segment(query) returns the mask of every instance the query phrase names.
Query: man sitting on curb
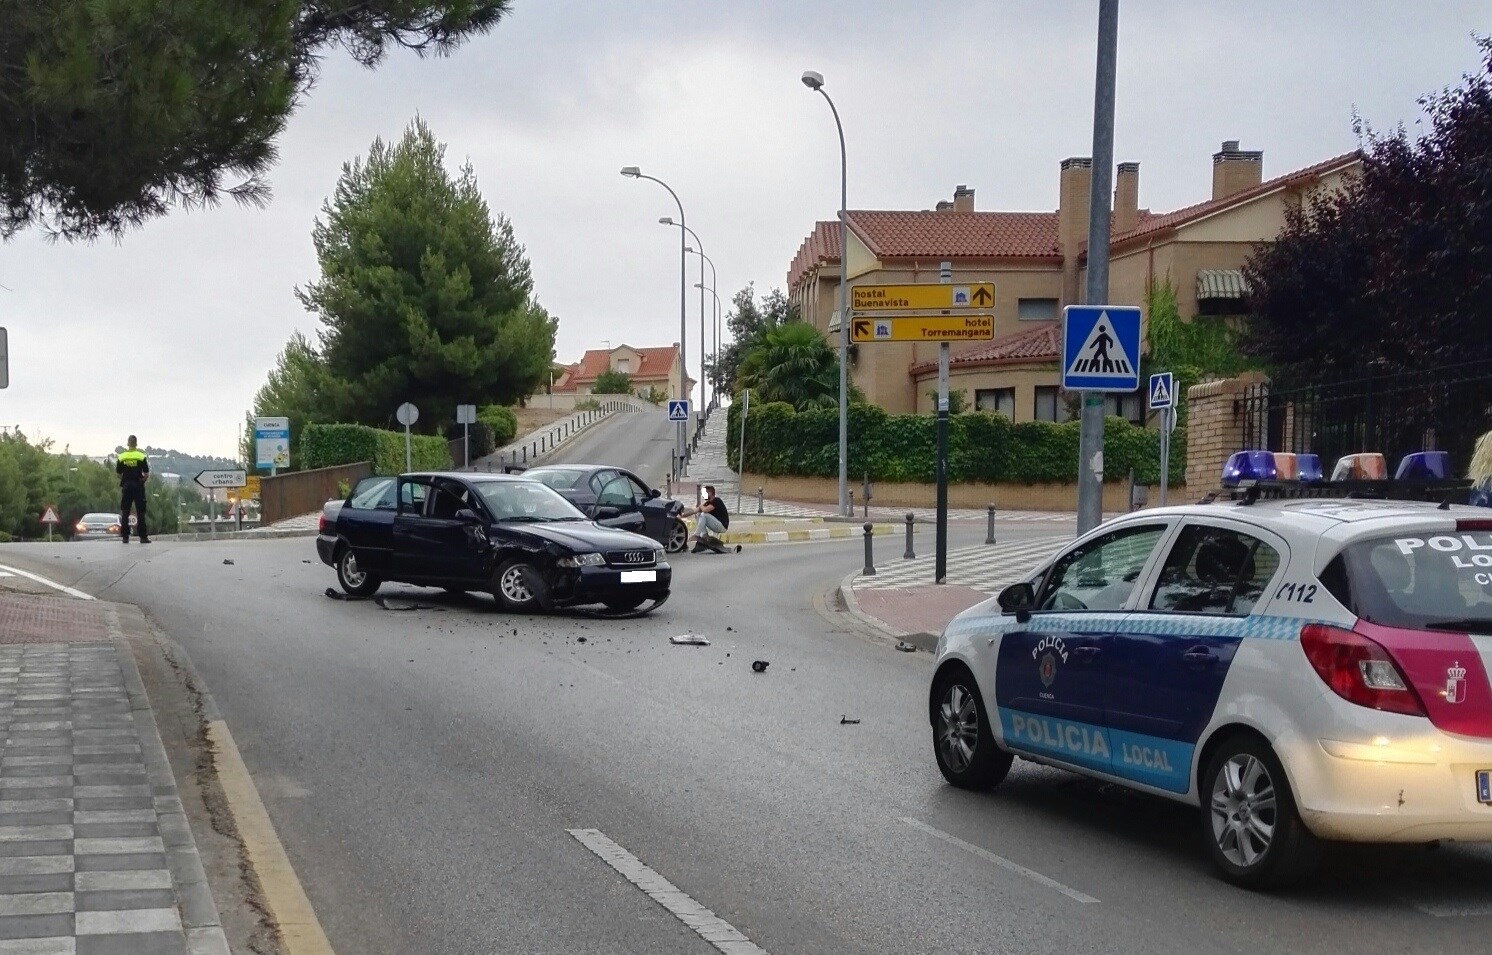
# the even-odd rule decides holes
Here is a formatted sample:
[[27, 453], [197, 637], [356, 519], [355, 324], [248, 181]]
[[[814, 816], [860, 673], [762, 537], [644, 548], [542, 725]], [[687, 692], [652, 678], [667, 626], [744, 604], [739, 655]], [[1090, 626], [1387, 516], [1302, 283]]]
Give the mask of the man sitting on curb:
[[726, 553], [726, 547], [719, 537], [729, 528], [730, 516], [725, 503], [717, 496], [714, 485], [703, 485], [704, 499], [698, 508], [686, 509], [682, 516], [698, 515], [693, 553], [699, 553], [706, 549], [719, 553]]

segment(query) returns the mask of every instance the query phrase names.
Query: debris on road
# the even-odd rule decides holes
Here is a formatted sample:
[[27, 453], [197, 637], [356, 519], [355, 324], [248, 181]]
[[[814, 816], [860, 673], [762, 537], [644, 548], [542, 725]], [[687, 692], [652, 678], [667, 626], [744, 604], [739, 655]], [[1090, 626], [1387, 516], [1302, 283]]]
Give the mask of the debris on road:
[[905, 641], [899, 641], [896, 646], [896, 650], [904, 652], [915, 652], [918, 648], [914, 645]]
[[373, 600], [380, 608], [390, 611], [403, 611], [426, 610], [443, 611], [445, 608], [430, 604], [415, 602], [396, 601], [387, 599], [381, 596], [373, 596]]
[[861, 723], [861, 719], [849, 719], [846, 715], [842, 715], [840, 723], [843, 725], [852, 725]]
[[769, 661], [761, 660], [757, 660], [752, 663], [752, 670], [757, 673], [763, 673], [769, 665]]
[[331, 587], [327, 587], [324, 592], [326, 597], [337, 600], [350, 602], [366, 600], [370, 598], [363, 597], [352, 596], [336, 590]]
[[234, 565], [235, 563], [233, 559], [224, 558], [222, 562], [225, 565]]
[[693, 634], [684, 634], [675, 636], [670, 638], [672, 644], [681, 645], [709, 646], [710, 642], [707, 638], [701, 635]]
[[587, 643], [587, 638], [583, 635], [577, 637], [577, 643]]

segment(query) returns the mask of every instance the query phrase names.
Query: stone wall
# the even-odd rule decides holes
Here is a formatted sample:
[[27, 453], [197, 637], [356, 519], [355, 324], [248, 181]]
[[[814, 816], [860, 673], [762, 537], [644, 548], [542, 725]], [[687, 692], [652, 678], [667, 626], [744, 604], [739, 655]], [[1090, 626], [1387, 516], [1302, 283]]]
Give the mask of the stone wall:
[[1247, 390], [1256, 386], [1269, 384], [1267, 379], [1261, 372], [1250, 372], [1237, 377], [1198, 384], [1188, 389], [1187, 450], [1186, 486], [1200, 494], [1219, 485], [1223, 466], [1233, 452], [1244, 449], [1245, 416], [1241, 399]]
[[[1016, 484], [950, 483], [948, 496], [950, 508], [982, 508], [993, 502], [999, 510], [1025, 510], [1068, 512], [1076, 510], [1077, 490], [1075, 484]], [[836, 503], [838, 490], [837, 480], [833, 478], [790, 476], [765, 476], [749, 473], [742, 476], [743, 508], [749, 513], [754, 512], [756, 488], [761, 487], [766, 499], [806, 503]], [[931, 508], [935, 505], [935, 486], [931, 484], [878, 482], [872, 485], [872, 506]], [[1125, 481], [1104, 484], [1103, 508], [1108, 514], [1128, 510], [1128, 486]], [[1189, 501], [1187, 489], [1171, 487], [1169, 503], [1180, 503]], [[860, 479], [851, 479], [857, 509], [863, 504]], [[1148, 499], [1152, 507], [1158, 503], [1158, 487], [1150, 487]]]

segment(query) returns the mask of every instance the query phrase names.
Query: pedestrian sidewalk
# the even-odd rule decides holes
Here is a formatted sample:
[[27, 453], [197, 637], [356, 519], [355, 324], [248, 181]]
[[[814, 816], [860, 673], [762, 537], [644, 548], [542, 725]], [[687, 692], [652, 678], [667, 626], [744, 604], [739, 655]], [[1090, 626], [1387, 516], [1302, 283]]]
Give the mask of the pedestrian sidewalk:
[[1070, 535], [1049, 535], [953, 549], [948, 552], [944, 585], [934, 583], [935, 558], [929, 552], [910, 560], [894, 559], [878, 563], [874, 577], [857, 572], [846, 577], [837, 591], [847, 610], [874, 628], [905, 639], [931, 651], [938, 635], [954, 615], [997, 594], [1006, 586], [1026, 578], [1041, 562], [1072, 539]]
[[103, 955], [107, 953], [225, 955], [230, 951], [145, 690], [120, 626], [121, 608], [106, 603], [19, 593], [0, 593], [0, 926], [0, 953]]

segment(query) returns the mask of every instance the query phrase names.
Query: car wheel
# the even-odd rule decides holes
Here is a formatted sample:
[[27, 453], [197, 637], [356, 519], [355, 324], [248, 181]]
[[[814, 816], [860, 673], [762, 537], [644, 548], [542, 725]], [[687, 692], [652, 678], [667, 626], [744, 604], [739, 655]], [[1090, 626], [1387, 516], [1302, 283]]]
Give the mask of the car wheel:
[[683, 552], [688, 545], [689, 533], [688, 525], [683, 520], [675, 519], [671, 523], [665, 549], [667, 553], [672, 554]]
[[989, 789], [1003, 781], [1013, 763], [1013, 755], [997, 747], [976, 683], [969, 672], [961, 667], [946, 670], [938, 677], [934, 694], [933, 741], [938, 766], [948, 783], [967, 789]]
[[346, 593], [352, 596], [363, 597], [371, 596], [379, 587], [381, 583], [377, 577], [361, 569], [352, 548], [344, 546], [337, 559], [336, 568], [339, 584]]
[[1211, 756], [1201, 781], [1201, 822], [1204, 839], [1216, 866], [1227, 881], [1253, 890], [1285, 887], [1308, 875], [1320, 859], [1320, 843], [1301, 821], [1283, 766], [1265, 741], [1246, 734], [1225, 741]]
[[614, 611], [623, 612], [634, 610], [642, 604], [645, 598], [641, 597], [631, 597], [629, 598], [620, 598], [604, 601], [604, 605], [609, 609]]
[[539, 568], [529, 561], [520, 558], [505, 562], [498, 569], [494, 578], [494, 594], [503, 608], [511, 611], [530, 612], [545, 609], [547, 605], [547, 587]]

